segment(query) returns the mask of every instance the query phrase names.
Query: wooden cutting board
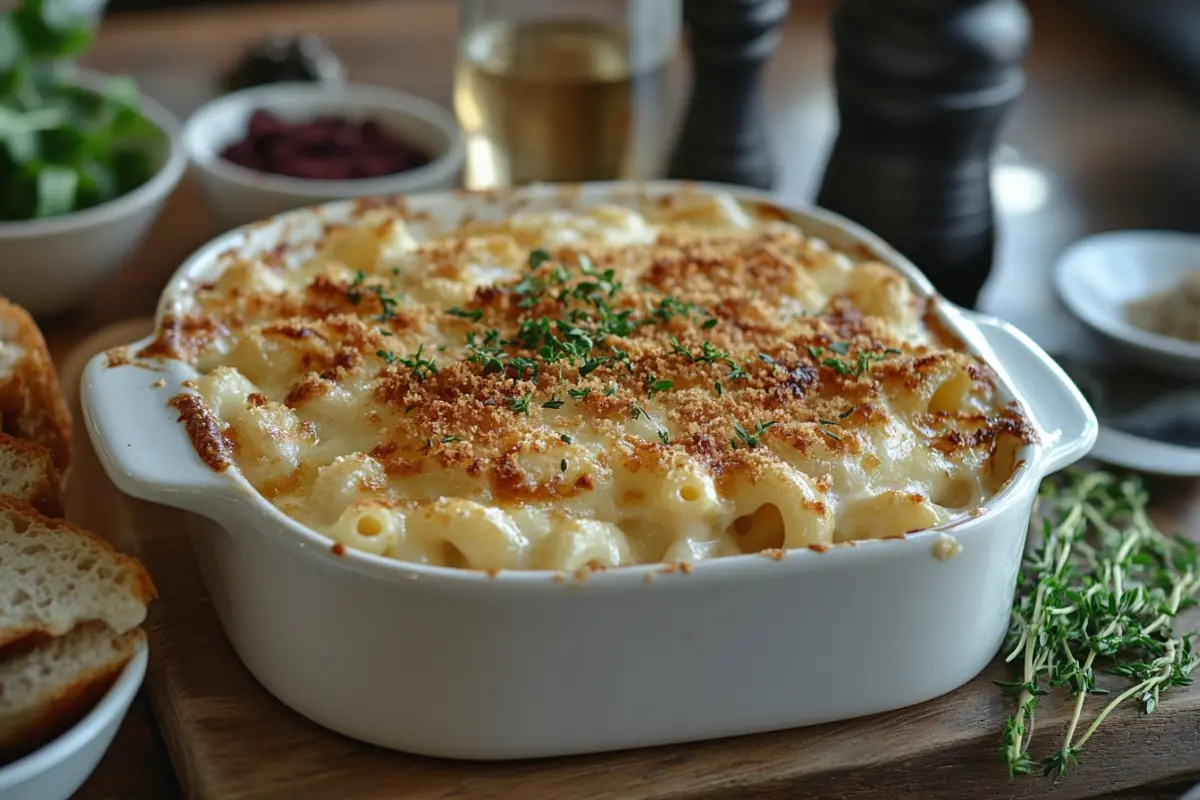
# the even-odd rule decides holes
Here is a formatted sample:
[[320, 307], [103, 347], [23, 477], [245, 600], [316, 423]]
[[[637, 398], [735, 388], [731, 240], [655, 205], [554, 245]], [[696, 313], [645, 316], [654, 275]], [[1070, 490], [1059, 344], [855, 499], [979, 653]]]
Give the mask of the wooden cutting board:
[[[998, 663], [957, 692], [917, 707], [842, 723], [717, 741], [589, 756], [509, 763], [469, 763], [410, 756], [362, 744], [320, 728], [279, 703], [252, 678], [226, 642], [184, 538], [187, 514], [128, 498], [115, 489], [104, 474], [80, 425], [78, 461], [67, 506], [70, 516], [144, 559], [162, 594], [150, 611], [151, 662], [146, 685], [186, 795], [195, 800], [385, 799], [534, 800], [629, 798], [664, 800], [821, 797], [842, 800], [893, 800], [900, 797], [945, 800], [1053, 797], [1059, 800], [1096, 797], [1131, 787], [1174, 783], [1200, 772], [1200, 686], [1170, 692], [1156, 714], [1146, 717], [1129, 707], [1114, 715], [1089, 742], [1082, 763], [1058, 787], [1042, 777], [1010, 782], [997, 755], [1002, 727], [1011, 705], [989, 681], [1006, 673]], [[63, 364], [64, 389], [77, 398], [78, 373], [88, 355], [140, 337], [150, 323], [134, 322], [107, 329], [85, 343]], [[1048, 752], [1061, 737], [1067, 710], [1062, 703], [1048, 703], [1040, 711], [1036, 752]], [[1194, 503], [1194, 484], [1156, 487], [1156, 498], [1171, 513], [1170, 496]], [[1193, 613], [1189, 623], [1200, 626], [1200, 614]], [[586, 708], [581, 708], [580, 724], [587, 724]]]

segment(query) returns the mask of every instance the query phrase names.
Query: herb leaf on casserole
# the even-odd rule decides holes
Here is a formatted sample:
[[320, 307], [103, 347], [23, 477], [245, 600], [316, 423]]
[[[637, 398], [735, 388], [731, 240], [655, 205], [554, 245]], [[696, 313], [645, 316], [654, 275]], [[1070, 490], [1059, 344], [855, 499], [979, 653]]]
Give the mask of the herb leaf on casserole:
[[433, 360], [423, 357], [424, 345], [422, 343], [411, 357], [386, 359], [389, 363], [396, 363], [409, 368], [413, 377], [419, 382], [423, 382], [429, 375], [438, 375], [438, 368]]
[[529, 415], [530, 403], [532, 399], [532, 393], [530, 392], [511, 399], [509, 405], [509, 409], [515, 413]]

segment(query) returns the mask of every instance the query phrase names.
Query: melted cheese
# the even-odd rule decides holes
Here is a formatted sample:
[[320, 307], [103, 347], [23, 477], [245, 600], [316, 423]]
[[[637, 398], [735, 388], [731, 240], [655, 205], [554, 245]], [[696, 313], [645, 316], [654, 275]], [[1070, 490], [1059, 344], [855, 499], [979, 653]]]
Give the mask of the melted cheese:
[[785, 222], [763, 219], [728, 196], [692, 193], [636, 208], [603, 204], [586, 210], [524, 211], [499, 222], [468, 222], [442, 235], [422, 239], [405, 223], [401, 210], [373, 210], [356, 226], [331, 231], [316, 256], [289, 266], [277, 259], [233, 259], [213, 282], [194, 288], [182, 313], [165, 317], [152, 352], [186, 360], [203, 373], [196, 389], [219, 426], [237, 467], [261, 493], [291, 517], [345, 546], [411, 562], [481, 569], [576, 569], [693, 560], [897, 536], [946, 522], [989, 498], [1013, 474], [1017, 450], [1033, 436], [1020, 410], [998, 398], [993, 374], [978, 358], [941, 337], [905, 278], [887, 265], [853, 259]]

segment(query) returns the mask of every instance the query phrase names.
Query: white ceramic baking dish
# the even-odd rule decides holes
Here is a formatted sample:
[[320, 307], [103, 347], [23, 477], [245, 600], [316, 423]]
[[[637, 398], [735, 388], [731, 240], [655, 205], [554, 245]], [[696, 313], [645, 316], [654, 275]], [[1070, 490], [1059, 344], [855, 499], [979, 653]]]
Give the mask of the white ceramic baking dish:
[[[329, 540], [291, 521], [259, 496], [235, 470], [217, 475], [202, 464], [167, 401], [194, 372], [182, 362], [167, 362], [159, 374], [97, 356], [85, 370], [82, 392], [87, 427], [110, 477], [130, 495], [195, 512], [196, 525], [187, 533], [228, 638], [249, 670], [282, 702], [321, 725], [364, 741], [415, 753], [471, 759], [507, 759], [602, 751], [752, 733], [855, 717], [919, 703], [959, 687], [982, 670], [1002, 642], [1035, 493], [1042, 477], [1084, 456], [1096, 438], [1096, 419], [1075, 386], [1031, 340], [1005, 323], [963, 311], [936, 300], [943, 322], [997, 369], [1006, 392], [1024, 404], [1039, 434], [1014, 479], [979, 514], [902, 539], [788, 553], [781, 561], [750, 554], [698, 563], [687, 573], [650, 565], [609, 570], [578, 582], [540, 572], [483, 573], [403, 563], [353, 551], [335, 556]], [[167, 287], [160, 315], [192, 281], [210, 278], [226, 250], [270, 251], [285, 233], [292, 243], [351, 212], [342, 202], [294, 213], [219, 237], [187, 260]], [[436, 220], [468, 212], [481, 217], [515, 201], [540, 206], [678, 191], [678, 183], [594, 184], [570, 190], [544, 186], [490, 195], [440, 194], [409, 197], [409, 209], [427, 211]], [[910, 263], [869, 233], [825, 211], [788, 208], [786, 214], [839, 249], [864, 246], [908, 276], [919, 294], [933, 295], [930, 284]], [[721, 186], [746, 201], [770, 200], [766, 195]]]

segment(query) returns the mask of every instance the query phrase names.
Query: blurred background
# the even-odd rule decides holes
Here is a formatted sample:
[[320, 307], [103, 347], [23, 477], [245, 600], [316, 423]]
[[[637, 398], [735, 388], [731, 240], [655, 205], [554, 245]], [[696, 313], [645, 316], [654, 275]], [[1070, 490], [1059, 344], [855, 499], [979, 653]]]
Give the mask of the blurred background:
[[[1045, 322], [1055, 303], [1044, 276], [1063, 247], [1086, 233], [1117, 228], [1169, 228], [1192, 231], [1200, 228], [1200, 94], [1200, 2], [1181, 0], [1134, 3], [1123, 0], [1029, 0], [1032, 37], [1023, 63], [1028, 83], [1002, 124], [993, 189], [997, 199], [998, 235], [995, 263], [979, 304], [1013, 319], [1051, 347], [1061, 328]], [[133, 73], [144, 91], [184, 118], [221, 91], [220, 79], [251, 42], [274, 32], [318, 33], [345, 63], [350, 80], [406, 89], [446, 106], [452, 105], [459, 4], [448, 0], [345, 0], [337, 3], [290, 0], [111, 0], [95, 47], [81, 60], [104, 71]], [[815, 200], [838, 122], [833, 75], [832, 3], [827, 0], [792, 2], [777, 49], [768, 58], [762, 80], [770, 147], [775, 155], [773, 185], [784, 199]], [[687, 98], [689, 60], [683, 47], [667, 68], [666, 89], [659, 107], [664, 151], [669, 148]]]

